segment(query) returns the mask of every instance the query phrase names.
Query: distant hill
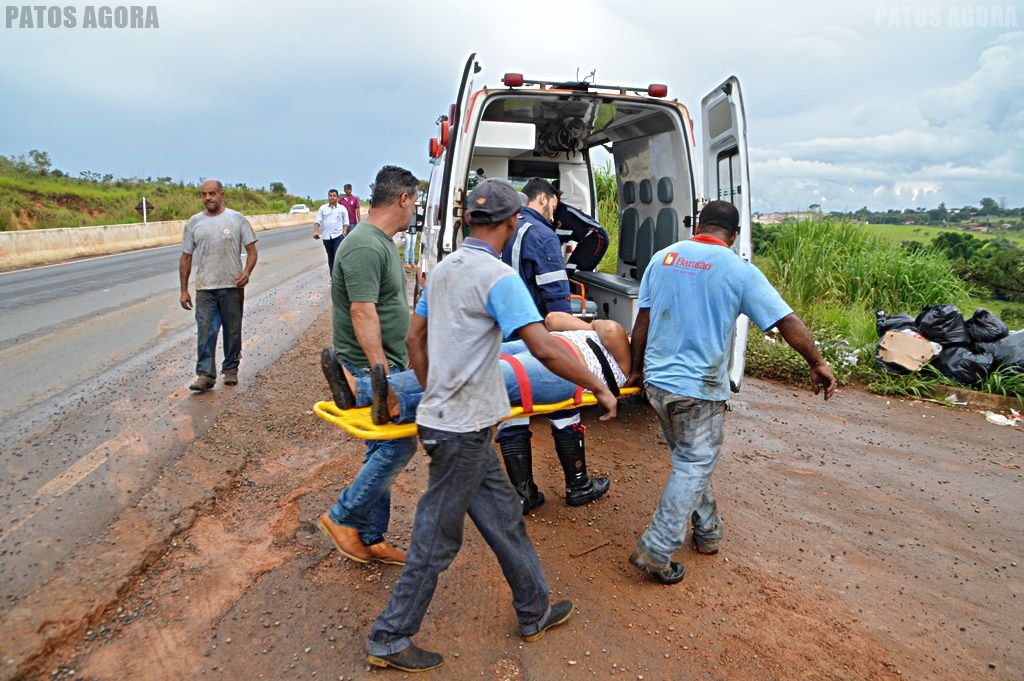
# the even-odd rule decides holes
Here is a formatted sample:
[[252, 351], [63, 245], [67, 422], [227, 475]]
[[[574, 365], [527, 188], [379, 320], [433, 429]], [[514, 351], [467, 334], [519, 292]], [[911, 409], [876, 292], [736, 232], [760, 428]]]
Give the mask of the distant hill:
[[[0, 155], [0, 231], [131, 223], [142, 221], [135, 208], [144, 195], [154, 207], [147, 218], [152, 221], [184, 219], [203, 209], [197, 184], [174, 182], [170, 177], [114, 179], [112, 175], [86, 172], [74, 178], [51, 166], [48, 154], [34, 149], [26, 155], [10, 158]], [[313, 208], [314, 200], [289, 194], [280, 183], [271, 183], [271, 190], [229, 184], [225, 186], [226, 203], [229, 207], [247, 214], [286, 213], [293, 204], [304, 203]]]

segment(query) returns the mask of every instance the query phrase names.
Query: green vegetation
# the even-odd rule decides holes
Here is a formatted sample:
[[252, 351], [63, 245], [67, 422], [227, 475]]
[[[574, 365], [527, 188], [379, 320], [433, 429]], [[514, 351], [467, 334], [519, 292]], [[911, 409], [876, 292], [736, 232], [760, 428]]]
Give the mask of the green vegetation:
[[867, 224], [862, 226], [871, 233], [876, 235], [892, 243], [903, 244], [910, 242], [917, 242], [928, 245], [934, 238], [946, 233], [961, 234], [967, 234], [984, 241], [1004, 239], [1016, 245], [1024, 247], [1024, 232], [1013, 230], [1002, 230], [991, 232], [970, 232], [961, 227], [947, 226], [928, 226], [893, 224]]
[[[27, 156], [8, 158], [0, 155], [0, 230], [8, 230], [134, 223], [142, 221], [135, 208], [144, 195], [154, 207], [148, 217], [152, 221], [185, 219], [203, 208], [198, 195], [198, 185], [172, 181], [170, 177], [114, 179], [112, 175], [86, 171], [78, 178], [71, 178], [58, 169], [53, 169], [47, 153], [32, 149]], [[247, 187], [243, 184], [225, 187], [227, 206], [247, 214], [285, 213], [296, 203], [312, 204], [312, 199], [298, 197], [287, 193], [282, 182], [271, 183], [272, 191]]]
[[596, 168], [594, 177], [598, 199], [598, 221], [609, 233], [609, 246], [607, 251], [598, 266], [598, 271], [611, 274], [616, 274], [618, 253], [619, 225], [617, 188], [617, 180], [610, 160], [602, 168]]
[[806, 321], [819, 329], [831, 328], [858, 347], [877, 341], [874, 311], [881, 309], [891, 312], [916, 311], [926, 304], [946, 302], [965, 307], [971, 303], [967, 286], [953, 271], [946, 256], [933, 250], [910, 251], [884, 241], [856, 224], [826, 219], [785, 224], [773, 230], [773, 238], [758, 245], [758, 264], [784, 297]]

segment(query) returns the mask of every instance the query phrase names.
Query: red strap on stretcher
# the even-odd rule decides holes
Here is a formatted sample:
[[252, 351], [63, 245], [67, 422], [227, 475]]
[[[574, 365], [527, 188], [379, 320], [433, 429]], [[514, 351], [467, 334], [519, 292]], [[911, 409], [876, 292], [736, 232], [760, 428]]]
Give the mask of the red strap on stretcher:
[[[514, 356], [506, 354], [500, 354], [500, 359], [506, 361], [513, 370], [520, 393], [520, 400], [524, 413], [528, 414], [533, 412], [534, 408], [532, 389], [527, 372], [521, 363]], [[576, 406], [582, 404], [583, 386], [577, 386], [573, 399]], [[553, 336], [562, 342], [571, 353], [578, 357], [576, 349], [565, 338], [558, 336]]]
[[524, 413], [529, 413], [533, 412], [533, 399], [532, 390], [526, 370], [519, 361], [514, 356], [506, 354], [500, 354], [500, 359], [506, 361], [513, 370], [520, 393], [520, 400]]

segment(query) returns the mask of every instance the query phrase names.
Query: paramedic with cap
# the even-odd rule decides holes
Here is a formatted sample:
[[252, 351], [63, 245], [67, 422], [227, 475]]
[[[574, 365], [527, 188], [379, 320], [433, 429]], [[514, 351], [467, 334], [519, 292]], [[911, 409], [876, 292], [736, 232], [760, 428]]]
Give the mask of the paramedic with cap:
[[467, 513], [495, 555], [510, 587], [520, 635], [526, 641], [537, 641], [548, 629], [566, 621], [573, 611], [571, 601], [549, 604], [548, 588], [535, 548], [528, 537], [517, 496], [494, 456], [491, 428], [511, 410], [498, 358], [502, 338], [517, 332], [532, 354], [554, 373], [592, 391], [607, 412], [603, 420], [614, 417], [617, 402], [602, 380], [587, 370], [562, 343], [548, 333], [520, 277], [497, 257], [515, 230], [520, 204], [514, 188], [505, 180], [493, 179], [481, 183], [468, 197], [470, 232], [460, 248], [433, 268], [416, 308], [407, 338], [411, 365], [425, 391], [417, 411], [418, 434], [429, 458], [428, 487], [418, 502], [406, 563], [385, 609], [372, 625], [366, 647], [369, 664], [414, 672], [436, 668], [444, 662], [439, 654], [420, 649], [412, 643], [434, 594], [439, 576], [455, 558], [462, 544], [465, 517]]
[[671, 474], [648, 528], [640, 538], [629, 562], [659, 583], [672, 584], [682, 580], [686, 569], [670, 558], [683, 545], [688, 522], [692, 522], [694, 549], [703, 554], [717, 554], [722, 535], [722, 519], [718, 516], [711, 481], [724, 438], [724, 419], [729, 392], [728, 363], [737, 316], [745, 314], [763, 331], [776, 327], [786, 341], [807, 361], [815, 394], [823, 388], [826, 401], [833, 393], [837, 383], [808, 330], [756, 266], [742, 259], [731, 249], [739, 230], [739, 211], [729, 202], [712, 200], [700, 213], [697, 234], [655, 253], [643, 275], [638, 298], [639, 311], [632, 333], [632, 366], [628, 385], [644, 384], [649, 401], [658, 416], [671, 453]]
[[[529, 290], [542, 317], [555, 311], [571, 314], [568, 280], [560, 244], [553, 222], [554, 214], [559, 201], [558, 191], [546, 180], [533, 178], [523, 188], [529, 204], [522, 208], [514, 236], [502, 254], [502, 260], [517, 271]], [[584, 436], [585, 428], [580, 422], [580, 411], [576, 409], [553, 413], [548, 416], [556, 452], [564, 474], [566, 503], [571, 506], [583, 505], [604, 495], [610, 487], [610, 481], [604, 477], [590, 477], [587, 473]], [[524, 515], [543, 504], [546, 498], [538, 489], [532, 477], [532, 450], [529, 417], [504, 421], [499, 425], [497, 437], [507, 472], [520, 497]]]

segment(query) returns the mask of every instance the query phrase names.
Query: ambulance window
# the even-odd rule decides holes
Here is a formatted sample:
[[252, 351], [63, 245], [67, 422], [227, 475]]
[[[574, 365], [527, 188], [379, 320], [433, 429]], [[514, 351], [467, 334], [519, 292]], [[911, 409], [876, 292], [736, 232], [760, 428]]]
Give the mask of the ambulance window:
[[717, 199], [737, 204], [742, 192], [742, 188], [740, 184], [741, 176], [738, 148], [733, 148], [718, 155], [718, 176]]

